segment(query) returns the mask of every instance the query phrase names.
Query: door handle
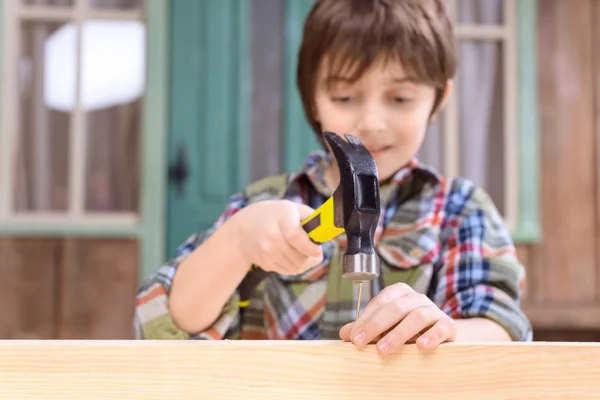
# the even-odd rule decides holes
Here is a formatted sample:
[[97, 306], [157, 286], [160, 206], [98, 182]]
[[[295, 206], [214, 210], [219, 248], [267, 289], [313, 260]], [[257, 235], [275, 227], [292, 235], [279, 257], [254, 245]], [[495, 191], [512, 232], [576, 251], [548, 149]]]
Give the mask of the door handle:
[[177, 151], [176, 161], [170, 165], [169, 170], [169, 180], [177, 185], [176, 188], [178, 194], [183, 194], [185, 181], [189, 178], [189, 169], [185, 147], [186, 146], [180, 145]]

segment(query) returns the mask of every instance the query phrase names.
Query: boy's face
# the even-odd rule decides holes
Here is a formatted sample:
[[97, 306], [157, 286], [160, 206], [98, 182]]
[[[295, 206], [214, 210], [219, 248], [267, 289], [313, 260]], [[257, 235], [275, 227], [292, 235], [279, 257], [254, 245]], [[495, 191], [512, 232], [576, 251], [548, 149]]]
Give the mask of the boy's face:
[[373, 64], [354, 84], [342, 76], [327, 76], [328, 67], [322, 66], [318, 76], [316, 91], [316, 114], [323, 130], [335, 132], [340, 135], [352, 134], [358, 137], [372, 154], [376, 162], [380, 180], [384, 181], [393, 175], [413, 158], [421, 146], [429, 122], [436, 93], [433, 87], [416, 81], [406, 74], [399, 62], [390, 61], [386, 63], [380, 61]]

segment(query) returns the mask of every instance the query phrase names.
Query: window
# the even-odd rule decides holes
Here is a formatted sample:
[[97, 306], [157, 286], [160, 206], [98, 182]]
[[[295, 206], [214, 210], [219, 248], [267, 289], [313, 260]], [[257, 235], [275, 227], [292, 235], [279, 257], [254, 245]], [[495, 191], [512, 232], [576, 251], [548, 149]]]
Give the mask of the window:
[[108, 223], [117, 226], [133, 226], [137, 223], [141, 105], [145, 82], [145, 29], [139, 2], [128, 0], [96, 0], [84, 1], [62, 0], [21, 0], [8, 2], [4, 17], [5, 22], [2, 139], [2, 219], [7, 222], [31, 219], [57, 224]]
[[165, 0], [13, 0], [0, 3], [1, 58], [0, 103], [0, 235], [64, 235], [123, 236], [138, 238], [141, 243], [142, 268], [154, 268], [162, 259], [162, 255], [163, 183], [154, 178], [164, 173], [164, 148], [166, 104], [166, 23], [168, 14]]

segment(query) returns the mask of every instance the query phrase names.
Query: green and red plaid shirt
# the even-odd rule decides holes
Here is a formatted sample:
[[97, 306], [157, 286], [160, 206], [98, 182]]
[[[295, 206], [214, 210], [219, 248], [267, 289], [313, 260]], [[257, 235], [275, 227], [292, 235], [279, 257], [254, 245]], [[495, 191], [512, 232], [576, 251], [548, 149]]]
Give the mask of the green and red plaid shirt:
[[[461, 178], [448, 179], [414, 159], [408, 166], [398, 171], [390, 182], [381, 186], [381, 216], [375, 237], [376, 249], [380, 258], [381, 270], [380, 279], [366, 283], [363, 288], [361, 308], [384, 287], [401, 282], [407, 283], [415, 290], [426, 295], [452, 318], [484, 317], [496, 321], [508, 331], [514, 340], [528, 341], [533, 338], [529, 320], [519, 307], [525, 281], [525, 268], [517, 261], [515, 248], [499, 214], [488, 195], [469, 181]], [[310, 154], [301, 170], [297, 173], [263, 179], [231, 198], [223, 214], [209, 230], [192, 235], [178, 250], [176, 257], [161, 267], [146, 280], [138, 291], [134, 322], [135, 339], [293, 339], [300, 340], [339, 339], [339, 328], [354, 319], [358, 287], [341, 277], [341, 256], [345, 247], [345, 234], [323, 245], [324, 258], [321, 264], [300, 275], [270, 275], [259, 284], [250, 297], [250, 305], [240, 314], [238, 291], [234, 292], [211, 327], [202, 332], [190, 334], [179, 329], [172, 321], [168, 307], [168, 297], [174, 275], [180, 262], [235, 213], [250, 203], [267, 199], [284, 198], [317, 208], [332, 194], [323, 181], [323, 172], [331, 159], [321, 151]]]

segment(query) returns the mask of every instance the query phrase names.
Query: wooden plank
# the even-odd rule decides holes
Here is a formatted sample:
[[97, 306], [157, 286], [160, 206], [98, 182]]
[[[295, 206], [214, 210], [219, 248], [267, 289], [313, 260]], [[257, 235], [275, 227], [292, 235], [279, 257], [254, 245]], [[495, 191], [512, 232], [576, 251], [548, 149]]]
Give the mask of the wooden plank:
[[59, 339], [132, 339], [132, 331], [134, 300], [137, 286], [138, 249], [136, 240], [120, 239], [77, 239], [67, 238], [64, 243], [61, 272], [60, 291], [60, 324]]
[[0, 314], [0, 339], [48, 339], [55, 338], [55, 320], [56, 316], [55, 299], [55, 273], [59, 244], [57, 240], [31, 238], [23, 239], [0, 238], [0, 297], [0, 303], [2, 307]]
[[[600, 41], [593, 40], [594, 47], [592, 52], [593, 56], [594, 93], [595, 149], [595, 154], [596, 202], [595, 212], [596, 222], [596, 265], [597, 269], [596, 278], [596, 285], [597, 289], [596, 294], [596, 300], [600, 300]], [[593, 9], [592, 24], [594, 31], [593, 37], [596, 38], [600, 37], [600, 0], [593, 1]]]
[[575, 305], [560, 304], [537, 305], [525, 304], [523, 307], [524, 311], [529, 318], [534, 328], [534, 340], [535, 338], [535, 330], [540, 328], [545, 329], [593, 329], [600, 330], [600, 305], [588, 304]]
[[600, 387], [600, 344], [576, 343], [445, 344], [432, 354], [421, 353], [413, 344], [400, 353], [383, 357], [371, 346], [363, 350], [356, 349], [352, 344], [335, 341], [187, 341], [175, 342], [153, 341], [3, 341], [0, 346], [0, 399], [28, 398], [93, 399], [234, 399], [361, 399], [384, 398], [437, 399], [519, 399], [596, 398]]
[[559, 303], [590, 304], [596, 301], [596, 222], [594, 217], [596, 212], [595, 142], [593, 120], [593, 104], [592, 37], [591, 0], [568, 2], [561, 0], [546, 0], [539, 7], [538, 32], [539, 84], [541, 147], [541, 189], [543, 232], [543, 243], [533, 248], [530, 257], [535, 262], [533, 279], [543, 283], [543, 290], [536, 290], [536, 303]]

